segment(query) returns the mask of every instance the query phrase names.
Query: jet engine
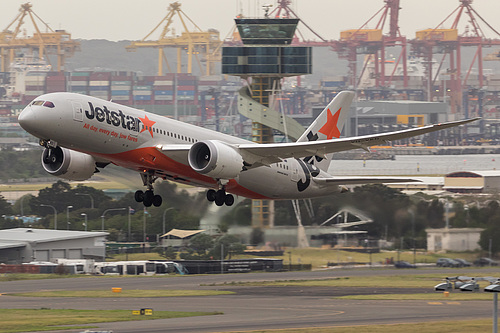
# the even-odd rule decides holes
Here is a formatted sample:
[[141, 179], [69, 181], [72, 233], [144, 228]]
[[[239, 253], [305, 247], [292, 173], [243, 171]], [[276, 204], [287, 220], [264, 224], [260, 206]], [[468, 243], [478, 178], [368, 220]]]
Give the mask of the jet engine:
[[60, 147], [54, 148], [45, 148], [42, 154], [42, 167], [51, 175], [70, 180], [80, 181], [89, 179], [92, 176], [96, 169], [94, 158], [90, 155]]
[[212, 140], [196, 142], [191, 148], [188, 155], [189, 164], [191, 168], [200, 173], [218, 179], [232, 179], [239, 175], [244, 166], [244, 162], [242, 156], [233, 148], [219, 141]]

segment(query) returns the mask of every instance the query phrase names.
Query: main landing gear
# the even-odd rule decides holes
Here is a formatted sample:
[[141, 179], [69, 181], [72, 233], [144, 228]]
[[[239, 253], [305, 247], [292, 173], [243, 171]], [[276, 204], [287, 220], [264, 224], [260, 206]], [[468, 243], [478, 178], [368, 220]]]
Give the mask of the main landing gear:
[[147, 186], [147, 190], [144, 192], [140, 190], [135, 192], [135, 200], [138, 202], [143, 202], [144, 206], [147, 207], [153, 206], [157, 207], [161, 206], [162, 202], [162, 196], [154, 194], [153, 184], [158, 177], [154, 176], [154, 172], [147, 171], [141, 174], [142, 179], [145, 186]]
[[234, 196], [230, 194], [227, 194], [224, 188], [221, 189], [217, 191], [216, 191], [212, 189], [208, 190], [207, 193], [207, 199], [211, 202], [215, 202], [216, 206], [221, 206], [225, 204], [228, 206], [232, 206], [234, 203]]

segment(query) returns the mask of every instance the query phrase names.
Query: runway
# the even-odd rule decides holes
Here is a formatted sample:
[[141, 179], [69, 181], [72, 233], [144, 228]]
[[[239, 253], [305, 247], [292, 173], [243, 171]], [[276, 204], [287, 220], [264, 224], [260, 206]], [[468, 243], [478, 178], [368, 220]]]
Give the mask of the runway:
[[[114, 333], [143, 332], [223, 332], [270, 329], [310, 327], [325, 327], [401, 323], [490, 318], [492, 303], [485, 301], [476, 301], [456, 302], [444, 299], [438, 302], [418, 301], [391, 301], [339, 300], [332, 297], [353, 294], [382, 293], [394, 293], [392, 288], [292, 287], [257, 287], [226, 285], [219, 284], [240, 281], [308, 279], [358, 275], [425, 274], [425, 270], [411, 271], [389, 270], [362, 270], [323, 272], [260, 273], [200, 276], [169, 277], [107, 278], [73, 278], [48, 280], [0, 282], [0, 293], [45, 290], [79, 290], [102, 289], [117, 287], [132, 289], [216, 289], [234, 291], [235, 295], [193, 297], [151, 298], [52, 298], [0, 296], [0, 308], [102, 309], [137, 309], [150, 307], [155, 310], [176, 311], [221, 311], [222, 315], [157, 320], [96, 324], [101, 329], [113, 330]], [[434, 273], [443, 271], [444, 276], [458, 275], [456, 270], [429, 270]], [[432, 291], [433, 286], [429, 286], [429, 290], [410, 288], [404, 291], [408, 293]], [[460, 270], [460, 275], [468, 275], [466, 271]], [[481, 270], [481, 274], [489, 274], [486, 270]]]

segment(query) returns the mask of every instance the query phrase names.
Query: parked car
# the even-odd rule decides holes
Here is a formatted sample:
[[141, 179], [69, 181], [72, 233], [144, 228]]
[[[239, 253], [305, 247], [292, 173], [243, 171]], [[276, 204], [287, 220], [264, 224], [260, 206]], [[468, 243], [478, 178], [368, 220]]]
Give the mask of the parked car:
[[464, 259], [458, 258], [454, 258], [456, 259], [452, 259], [460, 264], [459, 268], [460, 267], [469, 267], [473, 265], [471, 263]]
[[393, 265], [397, 268], [417, 268], [417, 266], [406, 261], [398, 261]]
[[460, 267], [460, 263], [452, 259], [448, 258], [439, 258], [436, 263], [437, 266], [440, 267]]
[[480, 267], [487, 266], [498, 266], [498, 262], [493, 260], [489, 258], [483, 257], [484, 258], [480, 258], [474, 261], [474, 265], [477, 266], [482, 266]]

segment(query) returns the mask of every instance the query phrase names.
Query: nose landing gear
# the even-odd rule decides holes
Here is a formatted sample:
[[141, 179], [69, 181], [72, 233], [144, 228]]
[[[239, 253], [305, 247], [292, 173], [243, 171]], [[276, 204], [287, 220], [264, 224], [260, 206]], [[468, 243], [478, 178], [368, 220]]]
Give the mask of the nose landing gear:
[[161, 206], [162, 202], [162, 196], [154, 194], [153, 183], [159, 178], [154, 175], [154, 172], [149, 171], [141, 174], [142, 179], [145, 186], [147, 186], [147, 190], [144, 192], [141, 190], [136, 191], [134, 197], [137, 202], [143, 202], [144, 206], [147, 207], [153, 206], [157, 207]]

